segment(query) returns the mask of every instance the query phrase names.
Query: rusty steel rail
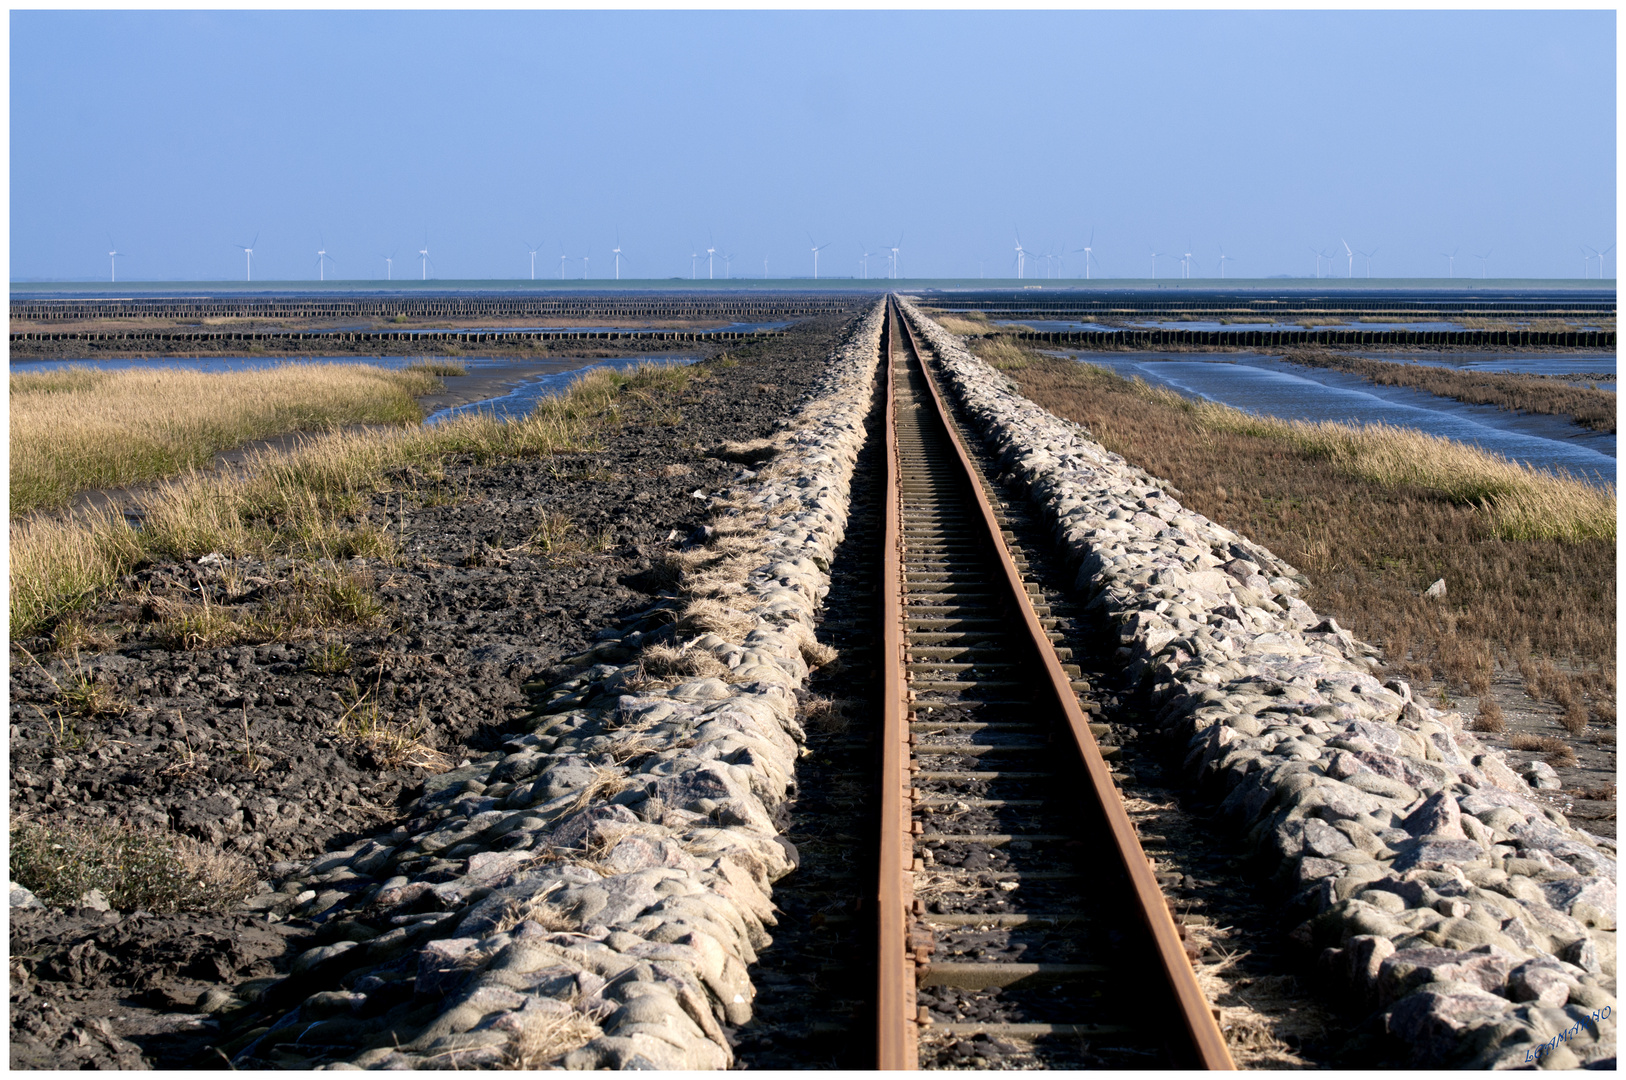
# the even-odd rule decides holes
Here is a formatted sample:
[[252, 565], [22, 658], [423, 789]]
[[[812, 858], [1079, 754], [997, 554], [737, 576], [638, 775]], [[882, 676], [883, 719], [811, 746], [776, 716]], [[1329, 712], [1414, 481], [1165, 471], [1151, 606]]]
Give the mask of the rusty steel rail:
[[907, 803], [908, 761], [905, 697], [902, 598], [896, 584], [902, 580], [900, 507], [895, 496], [899, 474], [896, 421], [895, 370], [896, 332], [900, 319], [891, 304], [883, 335], [886, 388], [884, 429], [886, 433], [882, 595], [883, 685], [878, 916], [877, 1060], [879, 1069], [914, 1069], [916, 1062], [916, 1040], [913, 1020], [914, 966], [906, 942], [908, 913], [912, 896], [907, 851], [910, 809]]
[[[886, 656], [881, 806], [878, 1068], [917, 1068], [918, 1041], [928, 1009], [916, 1006], [915, 985], [937, 976], [930, 986], [975, 985], [940, 981], [964, 976], [978, 965], [929, 962], [932, 945], [917, 944], [912, 937], [913, 919], [923, 909], [911, 904], [918, 861], [912, 857], [921, 829], [913, 820], [911, 771], [922, 767], [911, 761], [909, 651], [905, 629], [906, 582], [902, 514], [904, 495], [898, 431], [899, 406], [935, 412], [952, 446], [952, 466], [964, 479], [974, 500], [980, 542], [997, 560], [994, 585], [1008, 620], [1022, 624], [1006, 630], [1026, 639], [1041, 675], [1023, 688], [1044, 711], [1064, 719], [1062, 741], [1089, 781], [1089, 796], [1133, 895], [1129, 904], [1137, 913], [1152, 953], [1135, 964], [1155, 972], [1179, 1014], [1169, 1022], [1167, 1054], [1185, 1068], [1235, 1069], [1213, 1014], [1196, 981], [1176, 927], [1071, 682], [1030, 599], [1021, 572], [1004, 539], [998, 515], [981, 484], [914, 331], [895, 304], [890, 303], [885, 342], [887, 353], [887, 483], [883, 593], [883, 612]], [[1020, 1037], [1124, 1030], [1065, 1024], [981, 1024], [980, 1030]], [[895, 391], [904, 347], [916, 356], [928, 393], [901, 404]], [[1092, 965], [1008, 965], [1072, 975], [1100, 969]], [[971, 836], [973, 842], [998, 842], [1009, 837]]]

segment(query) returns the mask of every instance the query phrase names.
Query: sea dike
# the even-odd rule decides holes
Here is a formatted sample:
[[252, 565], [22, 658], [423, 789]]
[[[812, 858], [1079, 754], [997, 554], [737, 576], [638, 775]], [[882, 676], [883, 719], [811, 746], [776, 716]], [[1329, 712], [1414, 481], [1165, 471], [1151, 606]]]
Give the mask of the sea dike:
[[1328, 981], [1409, 1048], [1417, 1066], [1571, 1067], [1614, 1055], [1616, 863], [1614, 843], [1569, 826], [1561, 814], [1533, 800], [1530, 785], [1464, 730], [1459, 715], [1432, 709], [1399, 680], [1379, 684], [1373, 650], [1297, 598], [1305, 578], [1267, 550], [1183, 507], [1162, 482], [1105, 450], [1079, 425], [1058, 419], [1019, 395], [1009, 379], [967, 353], [961, 343], [905, 302], [903, 307], [940, 357], [941, 371], [1005, 473], [1041, 509], [1077, 570], [1076, 593], [1120, 629], [1119, 660], [1150, 698], [1161, 733], [1184, 743], [1188, 780], [1219, 797], [1221, 811], [1304, 920], [1290, 933]]
[[[716, 630], [696, 636], [609, 630], [546, 697], [528, 732], [494, 755], [430, 779], [407, 824], [354, 849], [327, 855], [250, 902], [253, 908], [318, 920], [327, 942], [299, 956], [280, 992], [291, 1007], [233, 1060], [247, 1066], [277, 1043], [320, 1047], [352, 1068], [451, 1068], [495, 1065], [684, 1069], [727, 1068], [733, 1057], [721, 1026], [747, 1023], [755, 994], [746, 968], [770, 941], [772, 883], [793, 869], [797, 855], [777, 833], [803, 739], [795, 694], [807, 677], [816, 606], [827, 589], [830, 560], [845, 531], [850, 476], [862, 442], [879, 352], [883, 308], [878, 303], [831, 360], [819, 386], [769, 444], [750, 449], [758, 471], [743, 470], [700, 543], [716, 545], [710, 567], [700, 546], [681, 585]], [[646, 637], [663, 644], [662, 665], [718, 673], [710, 677], [658, 678]]]

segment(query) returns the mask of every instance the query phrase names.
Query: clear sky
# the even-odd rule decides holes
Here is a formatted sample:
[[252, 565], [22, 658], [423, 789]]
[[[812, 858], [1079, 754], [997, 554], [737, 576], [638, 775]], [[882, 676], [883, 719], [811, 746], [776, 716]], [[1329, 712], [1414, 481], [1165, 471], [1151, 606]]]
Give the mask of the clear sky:
[[11, 12], [11, 279], [106, 279], [115, 245], [120, 280], [243, 279], [243, 245], [254, 243], [254, 279], [316, 279], [318, 247], [330, 252], [329, 278], [380, 279], [393, 252], [395, 276], [417, 278], [426, 235], [434, 277], [527, 277], [534, 243], [537, 277], [582, 276], [611, 277], [618, 230], [627, 277], [685, 276], [710, 239], [736, 276], [812, 274], [809, 232], [821, 245], [820, 276], [856, 275], [867, 244], [870, 277], [886, 273], [880, 250], [901, 238], [900, 269], [905, 276], [1014, 277], [1014, 234], [1033, 253], [1067, 251], [1065, 264], [1030, 259], [1026, 276], [1081, 276], [1092, 229], [1096, 276], [1148, 276], [1178, 276], [1188, 250], [1197, 276], [1216, 276], [1222, 247], [1229, 277], [1349, 271], [1343, 243], [1370, 252], [1373, 276], [1445, 276], [1453, 249], [1456, 275], [1492, 276], [1579, 277], [1585, 244], [1602, 250], [1615, 242], [1615, 12], [486, 12]]

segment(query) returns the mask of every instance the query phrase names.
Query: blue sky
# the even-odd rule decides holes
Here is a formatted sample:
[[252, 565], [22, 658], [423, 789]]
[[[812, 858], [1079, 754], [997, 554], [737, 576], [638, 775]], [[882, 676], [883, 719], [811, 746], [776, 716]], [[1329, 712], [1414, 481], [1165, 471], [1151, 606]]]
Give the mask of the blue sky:
[[1321, 248], [1340, 277], [1350, 267], [1341, 243], [1371, 251], [1373, 276], [1445, 276], [1453, 249], [1457, 276], [1478, 276], [1485, 251], [1491, 276], [1579, 277], [1583, 244], [1602, 249], [1615, 242], [1615, 12], [487, 12], [11, 12], [11, 278], [107, 279], [109, 242], [120, 250], [120, 280], [240, 280], [253, 238], [255, 280], [316, 278], [319, 246], [334, 257], [328, 277], [382, 279], [391, 252], [396, 276], [418, 277], [424, 236], [440, 278], [528, 277], [532, 242], [538, 277], [582, 276], [610, 277], [618, 229], [628, 277], [686, 276], [709, 236], [736, 276], [811, 274], [810, 232], [821, 245], [820, 276], [860, 274], [860, 256], [901, 240], [900, 267], [905, 276], [1014, 276], [1014, 233], [1031, 252], [1068, 251], [1065, 264], [1029, 261], [1026, 276], [1079, 275], [1092, 229], [1097, 275], [1147, 277], [1155, 250], [1159, 277], [1180, 275], [1179, 254], [1193, 252], [1196, 276], [1216, 276], [1222, 247], [1230, 276], [1314, 275]]

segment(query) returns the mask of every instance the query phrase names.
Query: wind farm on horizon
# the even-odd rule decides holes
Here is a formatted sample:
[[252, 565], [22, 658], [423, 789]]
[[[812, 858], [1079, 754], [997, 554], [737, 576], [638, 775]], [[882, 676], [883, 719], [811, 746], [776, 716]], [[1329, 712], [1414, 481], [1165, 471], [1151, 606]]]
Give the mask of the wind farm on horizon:
[[[1085, 243], [1075, 248], [1056, 241], [1039, 250], [1024, 244], [1019, 230], [1013, 230], [1009, 259], [992, 275], [987, 273], [991, 259], [977, 257], [977, 274], [932, 274], [906, 279], [902, 274], [903, 231], [892, 243], [876, 247], [854, 242], [850, 265], [830, 266], [835, 239], [819, 242], [812, 232], [804, 232], [808, 245], [802, 270], [770, 275], [770, 254], [762, 254], [761, 273], [734, 274], [733, 263], [741, 260], [736, 249], [724, 250], [709, 236], [705, 248], [691, 248], [689, 275], [625, 274], [641, 267], [616, 230], [614, 244], [603, 250], [609, 274], [594, 278], [592, 250], [576, 255], [561, 241], [556, 272], [538, 276], [537, 261], [543, 242], [515, 241], [517, 276], [442, 276], [431, 257], [428, 234], [415, 250], [419, 264], [418, 282], [506, 282], [512, 285], [578, 283], [699, 283], [901, 281], [1016, 281], [1024, 286], [1085, 288], [1130, 287], [1139, 282], [1154, 282], [1162, 289], [1179, 282], [1202, 288], [1218, 283], [1318, 281], [1413, 282], [1490, 283], [1494, 281], [1608, 282], [1606, 259], [1616, 246], [1577, 245], [1584, 271], [1580, 279], [1505, 275], [1492, 278], [1490, 270], [1496, 247], [1467, 253], [1477, 262], [1477, 275], [1456, 274], [1460, 245], [1437, 254], [1443, 274], [1374, 275], [1374, 263], [1383, 247], [1357, 248], [1340, 236], [1336, 246], [1308, 245], [1307, 266], [1271, 273], [1236, 274], [1247, 262], [1218, 244], [1214, 253], [1201, 259], [1189, 239], [1177, 252], [1151, 245], [1142, 248], [1146, 274], [1125, 273], [1121, 264], [1111, 273], [1099, 257], [1094, 228]], [[325, 243], [317, 243], [313, 264], [316, 286], [381, 282], [404, 288], [412, 281], [394, 276], [395, 251], [375, 256], [383, 277], [328, 277], [340, 262]], [[109, 235], [107, 284], [118, 284], [118, 259], [127, 259], [124, 283], [211, 280], [185, 277], [131, 277], [128, 250], [120, 250]], [[231, 244], [244, 254], [242, 286], [256, 284], [254, 258], [262, 232], [256, 231], [249, 244]], [[96, 279], [18, 277], [16, 282], [92, 284]], [[260, 285], [292, 286], [301, 279], [259, 280]], [[872, 276], [871, 260], [885, 256], [881, 276]]]

